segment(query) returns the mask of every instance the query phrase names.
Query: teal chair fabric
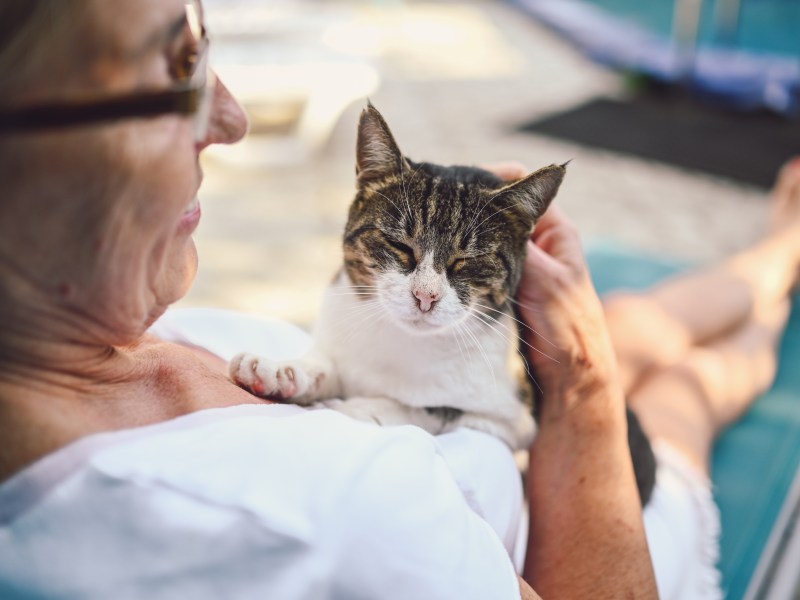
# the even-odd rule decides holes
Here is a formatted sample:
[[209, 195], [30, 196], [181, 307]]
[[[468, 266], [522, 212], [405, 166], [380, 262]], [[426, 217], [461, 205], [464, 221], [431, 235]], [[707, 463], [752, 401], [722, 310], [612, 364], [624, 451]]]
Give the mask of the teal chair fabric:
[[[712, 470], [714, 494], [721, 511], [722, 529], [720, 567], [727, 599], [736, 600], [744, 597], [800, 466], [800, 298], [796, 298], [788, 326], [782, 342], [780, 365], [774, 387], [754, 404], [751, 410], [719, 439], [714, 451]], [[589, 251], [589, 262], [595, 284], [601, 294], [617, 289], [643, 290], [664, 278], [685, 269], [687, 265], [637, 253], [609, 245], [598, 245]]]

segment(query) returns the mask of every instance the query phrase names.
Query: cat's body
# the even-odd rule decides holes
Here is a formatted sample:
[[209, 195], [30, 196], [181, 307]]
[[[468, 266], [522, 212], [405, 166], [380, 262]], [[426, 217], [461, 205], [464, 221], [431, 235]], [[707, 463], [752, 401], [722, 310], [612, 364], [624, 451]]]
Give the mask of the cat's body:
[[[528, 447], [536, 430], [529, 406], [520, 401], [519, 378], [509, 366], [509, 357], [517, 348], [516, 324], [510, 302], [519, 280], [526, 244], [538, 211], [543, 212], [560, 183], [565, 168], [552, 165], [540, 171], [536, 180], [542, 182], [542, 193], [529, 181], [529, 190], [503, 181], [485, 170], [469, 167], [445, 167], [402, 159], [398, 173], [389, 166], [382, 171], [367, 159], [359, 162], [361, 188], [351, 208], [344, 238], [345, 265], [327, 289], [314, 333], [314, 347], [307, 357], [275, 365], [251, 354], [237, 357], [230, 368], [233, 379], [255, 393], [307, 405], [321, 401], [358, 419], [389, 425], [412, 423], [436, 434], [458, 427], [471, 427], [497, 436], [515, 450]], [[372, 118], [387, 147], [394, 141], [376, 111], [370, 107], [362, 117], [360, 147], [367, 147], [364, 119]], [[369, 168], [379, 173], [373, 177], [363, 176]]]
[[[364, 310], [364, 300], [354, 289], [346, 272], [342, 271], [327, 291], [315, 335], [315, 352], [328, 356], [337, 379], [325, 393], [340, 392], [331, 396], [349, 399], [340, 409], [365, 420], [376, 420], [383, 424], [416, 423], [437, 434], [457, 426], [469, 426], [493, 434], [515, 448], [525, 447], [532, 440], [534, 429], [529, 409], [519, 399], [516, 380], [508, 370], [508, 356], [512, 344], [508, 335], [502, 336], [488, 324], [474, 318], [454, 328], [426, 335], [411, 331], [386, 314], [379, 314], [356, 324], [353, 316]], [[514, 331], [512, 318], [505, 317], [493, 327]], [[393, 402], [374, 402], [379, 398], [388, 398]]]
[[551, 165], [511, 184], [484, 170], [470, 167], [446, 167], [409, 161], [400, 152], [382, 116], [370, 105], [361, 115], [357, 153], [358, 191], [350, 210], [344, 236], [344, 266], [328, 288], [314, 335], [314, 350], [299, 360], [277, 363], [251, 355], [240, 355], [231, 362], [231, 376], [236, 382], [256, 394], [306, 405], [322, 402], [356, 418], [385, 425], [414, 424], [436, 434], [458, 427], [470, 427], [495, 435], [515, 450], [528, 447], [536, 431], [530, 407], [522, 402], [518, 379], [509, 367], [509, 356], [517, 350], [518, 338], [512, 304], [532, 230], [553, 199], [565, 173], [565, 166]]

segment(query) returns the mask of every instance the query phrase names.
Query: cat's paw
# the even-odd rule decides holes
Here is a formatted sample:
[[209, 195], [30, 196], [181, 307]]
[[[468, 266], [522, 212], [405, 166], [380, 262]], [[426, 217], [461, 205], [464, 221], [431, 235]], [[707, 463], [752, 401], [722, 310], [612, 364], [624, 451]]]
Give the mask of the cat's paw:
[[246, 353], [241, 353], [233, 358], [229, 366], [229, 373], [232, 380], [241, 387], [260, 397], [276, 400], [290, 400], [297, 401], [309, 392], [314, 382], [313, 378], [299, 362], [276, 362], [266, 358]]

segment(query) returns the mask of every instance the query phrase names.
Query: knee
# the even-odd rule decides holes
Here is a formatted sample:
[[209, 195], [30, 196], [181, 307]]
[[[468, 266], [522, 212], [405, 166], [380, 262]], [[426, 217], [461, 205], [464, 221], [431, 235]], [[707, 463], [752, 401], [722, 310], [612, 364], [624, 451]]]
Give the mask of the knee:
[[728, 369], [723, 356], [718, 352], [702, 347], [692, 347], [681, 361], [669, 369], [670, 376], [676, 378], [693, 387], [701, 398], [709, 402], [724, 398], [727, 389]]
[[716, 411], [717, 400], [724, 392], [723, 383], [719, 376], [721, 372], [715, 358], [701, 349], [697, 351], [693, 350], [679, 361], [666, 367], [654, 369], [647, 375], [631, 399], [632, 403], [646, 422], [653, 421], [649, 412], [654, 412], [660, 420], [666, 419], [680, 422], [682, 427], [712, 432], [716, 429], [717, 418]]
[[653, 299], [645, 295], [625, 293], [611, 295], [604, 299], [604, 309], [609, 329], [617, 351], [628, 359], [635, 360], [639, 358], [654, 363], [653, 366], [666, 366], [680, 360], [691, 346], [691, 338], [685, 326], [671, 316]]

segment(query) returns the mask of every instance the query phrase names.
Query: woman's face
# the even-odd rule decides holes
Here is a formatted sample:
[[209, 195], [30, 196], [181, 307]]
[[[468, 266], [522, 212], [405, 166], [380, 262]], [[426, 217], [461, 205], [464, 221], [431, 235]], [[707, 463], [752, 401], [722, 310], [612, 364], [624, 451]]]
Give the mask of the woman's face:
[[[192, 235], [201, 217], [196, 195], [203, 179], [198, 156], [207, 145], [239, 141], [246, 131], [246, 116], [224, 86], [217, 82], [208, 134], [196, 142], [191, 118], [176, 115], [127, 119], [109, 124], [81, 125], [58, 131], [20, 135], [20, 149], [34, 158], [26, 162], [21, 193], [30, 197], [21, 202], [17, 234], [30, 256], [18, 259], [41, 286], [49, 287], [61, 307], [67, 307], [96, 340], [118, 344], [132, 341], [173, 302], [185, 295], [196, 274], [197, 258]], [[196, 42], [186, 21], [185, 0], [138, 0], [134, 3], [93, 0], [79, 39], [88, 63], [56, 91], [43, 84], [38, 101], [54, 102], [156, 90], [166, 90], [176, 83], [176, 75]]]

